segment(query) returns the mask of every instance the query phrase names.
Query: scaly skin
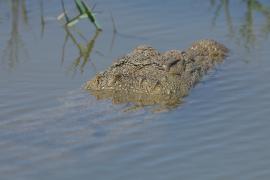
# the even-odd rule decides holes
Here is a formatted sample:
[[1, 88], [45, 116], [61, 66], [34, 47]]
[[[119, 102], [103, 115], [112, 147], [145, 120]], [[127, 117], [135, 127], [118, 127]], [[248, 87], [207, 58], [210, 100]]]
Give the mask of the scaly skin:
[[143, 105], [159, 104], [173, 106], [179, 103], [184, 96], [188, 95], [189, 90], [198, 82], [207, 71], [213, 68], [218, 63], [222, 62], [228, 53], [228, 49], [218, 42], [211, 40], [201, 40], [191, 44], [193, 45], [184, 51], [172, 50], [161, 53], [151, 47], [143, 45], [137, 47], [130, 53], [120, 59], [105, 71], [98, 74], [92, 79], [86, 83], [85, 88], [88, 90], [99, 99], [110, 98], [115, 103], [134, 102], [132, 103]]

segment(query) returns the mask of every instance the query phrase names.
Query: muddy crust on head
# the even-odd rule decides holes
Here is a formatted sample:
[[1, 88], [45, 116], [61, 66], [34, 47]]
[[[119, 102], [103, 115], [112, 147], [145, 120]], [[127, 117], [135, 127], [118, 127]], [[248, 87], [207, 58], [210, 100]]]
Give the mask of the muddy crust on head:
[[[116, 98], [121, 98], [121, 102], [134, 102], [146, 105], [153, 104], [170, 104], [178, 99], [180, 101], [182, 97], [186, 96], [191, 88], [197, 83], [208, 70], [212, 68], [218, 63], [222, 62], [224, 58], [228, 55], [228, 49], [223, 45], [213, 40], [201, 40], [193, 43], [190, 47], [183, 51], [177, 50], [170, 50], [162, 53], [150, 46], [146, 45], [141, 45], [137, 47], [132, 51], [126, 55], [120, 58], [107, 69], [103, 72], [99, 73], [92, 79], [86, 83], [85, 88], [91, 91], [94, 96], [101, 98], [111, 98], [113, 101], [118, 102]], [[119, 93], [125, 96], [117, 95]], [[142, 98], [142, 96], [146, 97], [148, 98]]]
[[213, 60], [222, 60], [227, 56], [229, 51], [225, 46], [220, 43], [217, 42], [213, 40], [201, 40], [193, 43], [189, 49], [188, 47], [187, 51], [194, 53], [197, 56], [202, 56], [207, 57]]

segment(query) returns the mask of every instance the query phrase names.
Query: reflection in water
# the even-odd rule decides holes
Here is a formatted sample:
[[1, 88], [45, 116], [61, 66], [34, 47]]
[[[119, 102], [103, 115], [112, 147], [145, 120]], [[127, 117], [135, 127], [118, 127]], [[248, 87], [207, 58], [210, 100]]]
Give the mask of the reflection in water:
[[26, 4], [25, 0], [22, 0], [21, 3], [21, 8], [23, 20], [25, 25], [28, 25], [28, 18]]
[[[65, 30], [66, 34], [63, 46], [62, 53], [62, 63], [64, 62], [66, 45], [68, 41], [69, 37], [70, 38], [73, 44], [78, 48], [79, 52], [79, 54], [77, 58], [75, 58], [69, 69], [70, 72], [71, 70], [74, 74], [76, 72], [77, 68], [79, 68], [81, 73], [83, 73], [85, 65], [89, 62], [90, 56], [94, 47], [95, 43], [96, 40], [101, 31], [99, 31], [97, 30], [92, 38], [91, 38], [87, 41], [86, 45], [79, 43], [79, 42], [71, 32], [68, 27], [65, 26]], [[78, 30], [77, 32], [79, 35], [81, 37], [86, 40], [86, 39]]]
[[[264, 37], [267, 37], [270, 31], [270, 7], [263, 3], [262, 3], [258, 0], [243, 0], [246, 6], [245, 12], [245, 16], [244, 20], [240, 26], [235, 28], [234, 24], [233, 23], [233, 19], [230, 12], [230, 0], [210, 0], [211, 5], [216, 8], [214, 15], [213, 21], [213, 25], [215, 25], [217, 20], [223, 9], [227, 25], [228, 31], [230, 37], [236, 39], [240, 44], [241, 45], [243, 44], [247, 50], [251, 50], [256, 44], [258, 37], [261, 35]], [[260, 26], [260, 33], [262, 34], [257, 34], [256, 32], [257, 24], [254, 23], [255, 13], [258, 13], [264, 17], [265, 19], [264, 23]]]
[[[231, 3], [235, 3], [235, 1], [227, 0], [210, 0], [211, 6], [215, 9], [214, 12], [212, 24], [215, 25], [218, 21], [219, 16], [223, 13], [225, 18], [225, 22], [227, 25], [227, 30], [229, 37], [240, 45], [245, 47], [247, 51], [253, 49], [258, 42], [269, 35], [270, 31], [270, 6], [266, 2], [268, 1], [252, 0], [243, 0], [238, 2], [244, 4], [245, 7], [244, 12], [244, 17], [240, 23], [236, 22], [236, 17], [234, 17]], [[7, 65], [9, 69], [13, 69], [19, 61], [21, 59], [27, 57], [27, 52], [20, 31], [19, 25], [29, 26], [28, 8], [25, 0], [14, 0], [10, 1], [1, 1], [1, 6], [8, 6], [10, 3], [11, 23], [11, 27], [9, 39], [4, 47], [2, 58], [3, 63]], [[99, 33], [97, 31], [91, 39], [85, 38], [88, 42], [85, 46], [80, 44], [74, 36], [69, 30], [65, 29], [66, 33], [66, 36], [63, 48], [63, 53], [69, 37], [78, 49], [80, 54], [74, 61], [74, 62], [70, 68], [73, 72], [79, 67], [81, 73], [86, 64], [91, 53], [96, 39]], [[110, 50], [112, 51], [116, 38], [118, 37], [136, 39], [140, 39], [144, 42], [147, 37], [144, 37], [126, 34], [118, 31], [117, 26], [111, 12], [110, 14], [112, 25], [113, 36], [111, 40]], [[41, 37], [43, 37], [45, 32], [46, 18], [44, 11], [44, 6], [49, 1], [39, 0], [40, 21]], [[262, 22], [255, 22], [255, 15], [259, 15], [264, 18]], [[62, 62], [64, 58], [64, 54], [62, 55]], [[78, 33], [81, 37], [83, 36]], [[102, 55], [99, 51], [98, 53]], [[94, 10], [95, 4], [93, 8]], [[1, 23], [1, 16], [0, 21]]]
[[[79, 10], [80, 11], [80, 15], [79, 15], [74, 18], [70, 19], [67, 14], [64, 1], [62, 0], [61, 0], [61, 4], [63, 13], [59, 15], [57, 19], [61, 21], [63, 17], [65, 18], [65, 22], [63, 26], [66, 33], [66, 34], [63, 45], [61, 63], [63, 64], [65, 58], [66, 46], [69, 38], [71, 39], [72, 43], [76, 46], [79, 51], [79, 56], [76, 58], [74, 60], [70, 67], [69, 66], [68, 71], [73, 73], [74, 75], [77, 70], [79, 67], [81, 74], [82, 72], [83, 74], [85, 65], [89, 62], [90, 56], [94, 47], [96, 40], [98, 36], [101, 31], [101, 29], [97, 23], [94, 17], [91, 20], [90, 15], [92, 18], [91, 12], [93, 12], [95, 7], [96, 7], [96, 3], [91, 9], [92, 10], [88, 9], [87, 10], [85, 8], [79, 7], [80, 2], [75, 2], [76, 6]], [[89, 10], [90, 16], [88, 13], [88, 17], [91, 21], [96, 27], [96, 29], [95, 33], [93, 37], [89, 39], [87, 38], [78, 30], [73, 25], [77, 23], [81, 16], [85, 15], [86, 12], [82, 12], [84, 11], [88, 11]], [[86, 44], [82, 44], [72, 33], [70, 30], [71, 28], [71, 23], [73, 27], [72, 29], [76, 31], [77, 35], [82, 39], [87, 42]]]
[[44, 36], [45, 26], [44, 9], [43, 4], [43, 0], [40, 0], [40, 15], [41, 29], [41, 37], [43, 37]]
[[19, 32], [19, 23], [20, 17], [23, 17], [23, 23], [28, 24], [27, 9], [26, 11], [25, 1], [15, 0], [11, 1], [10, 0], [11, 6], [12, 20], [11, 24], [11, 28], [10, 37], [5, 46], [3, 54], [3, 58], [2, 58], [5, 64], [8, 64], [9, 69], [13, 69], [17, 63], [18, 63], [21, 58], [21, 56], [26, 56], [27, 54], [27, 50], [26, 50], [21, 36]]
[[116, 36], [118, 36], [124, 38], [132, 39], [136, 39], [144, 41], [148, 39], [145, 37], [129, 34], [124, 33], [120, 32], [119, 31], [117, 28], [114, 17], [113, 16], [112, 12], [110, 12], [110, 16], [112, 24], [112, 32], [113, 30], [112, 35], [113, 33], [110, 47], [110, 50], [111, 52], [115, 43]]

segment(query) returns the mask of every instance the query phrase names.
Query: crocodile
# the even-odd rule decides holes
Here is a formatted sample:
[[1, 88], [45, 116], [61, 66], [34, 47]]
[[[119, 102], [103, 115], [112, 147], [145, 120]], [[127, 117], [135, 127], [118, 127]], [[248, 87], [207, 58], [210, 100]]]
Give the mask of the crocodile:
[[111, 99], [113, 103], [133, 103], [136, 105], [152, 105], [156, 104], [168, 106], [174, 106], [180, 104], [182, 101], [183, 97], [187, 96], [191, 88], [195, 86], [203, 76], [217, 64], [223, 62], [229, 51], [224, 45], [214, 40], [206, 39], [194, 42], [190, 47], [182, 51], [180, 50], [169, 50], [164, 52], [160, 52], [148, 45], [140, 45], [127, 54], [117, 59], [107, 70], [99, 73], [85, 84], [84, 88], [88, 90], [98, 99]]

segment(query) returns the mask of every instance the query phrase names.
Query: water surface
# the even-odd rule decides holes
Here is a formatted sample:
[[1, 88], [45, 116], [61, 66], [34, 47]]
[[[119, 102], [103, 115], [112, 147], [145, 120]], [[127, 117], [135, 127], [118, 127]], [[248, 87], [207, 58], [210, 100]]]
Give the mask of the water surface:
[[[99, 21], [103, 28], [102, 33], [96, 33], [94, 27], [86, 20], [82, 20], [73, 28], [66, 30], [56, 18], [62, 11], [60, 1], [13, 0], [9, 1], [1, 0], [0, 5], [0, 162], [0, 171], [1, 179], [112, 179], [203, 179], [207, 180], [224, 179], [270, 179], [270, 121], [270, 85], [269, 81], [270, 67], [269, 55], [270, 5], [268, 1], [249, 0], [245, 1], [208, 1], [188, 0], [167, 2], [159, 0], [142, 1], [99, 0], [95, 9]], [[184, 103], [173, 109], [157, 112], [155, 107], [132, 108], [132, 104], [114, 104], [109, 100], [99, 101], [81, 88], [86, 81], [107, 67], [118, 57], [128, 52], [139, 44], [149, 44], [162, 51], [174, 48], [181, 49], [188, 47], [193, 41], [203, 38], [211, 38], [223, 43], [231, 50], [229, 57], [212, 71], [191, 91], [189, 96], [184, 99]], [[72, 1], [65, 1], [66, 8], [70, 16], [76, 15], [76, 9]], [[113, 33], [112, 14], [118, 33]]]

